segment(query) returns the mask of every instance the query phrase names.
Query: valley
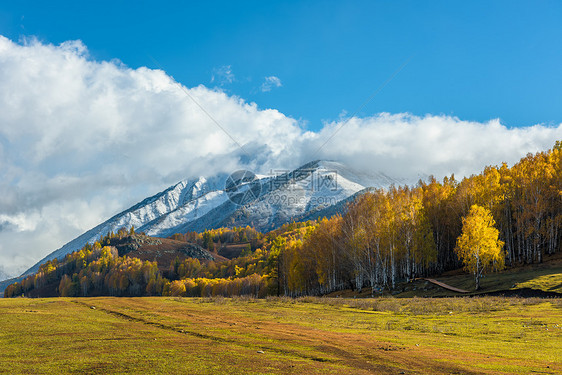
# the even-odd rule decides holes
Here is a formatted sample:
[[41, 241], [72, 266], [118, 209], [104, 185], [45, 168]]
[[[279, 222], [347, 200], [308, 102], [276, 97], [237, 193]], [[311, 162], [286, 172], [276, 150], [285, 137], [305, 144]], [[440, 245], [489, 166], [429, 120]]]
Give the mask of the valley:
[[4, 1], [0, 7], [0, 375], [40, 374], [337, 375], [562, 374], [562, 118], [561, 30], [562, 2], [307, 1], [303, 2], [271, 1], [76, 2]]
[[[482, 173], [458, 182], [452, 177], [385, 189], [336, 191], [341, 203], [324, 208], [268, 206], [267, 193], [231, 212], [221, 205], [214, 208], [242, 225], [223, 226], [197, 231], [187, 222], [175, 221], [169, 236], [156, 237], [147, 227], [123, 226], [87, 242], [88, 232], [74, 240], [74, 245], [86, 241], [76, 252], [63, 247], [26, 276], [7, 286], [0, 304], [0, 369], [9, 374], [39, 373], [268, 374], [462, 374], [534, 373], [553, 374], [562, 373], [562, 279], [560, 173], [562, 146], [558, 141], [553, 149], [524, 158], [515, 166], [487, 167]], [[319, 215], [326, 209], [336, 209], [332, 216], [290, 221], [288, 212]], [[308, 171], [288, 182], [284, 191], [307, 195], [306, 191], [286, 187], [307, 183]], [[167, 193], [139, 203], [142, 212], [148, 207], [161, 209]], [[266, 221], [274, 227], [268, 231], [246, 224]], [[109, 223], [113, 225], [137, 209], [133, 208]], [[169, 222], [170, 214], [150, 224]], [[192, 203], [178, 205], [179, 212]], [[33, 356], [28, 356], [28, 348], [34, 348]]]

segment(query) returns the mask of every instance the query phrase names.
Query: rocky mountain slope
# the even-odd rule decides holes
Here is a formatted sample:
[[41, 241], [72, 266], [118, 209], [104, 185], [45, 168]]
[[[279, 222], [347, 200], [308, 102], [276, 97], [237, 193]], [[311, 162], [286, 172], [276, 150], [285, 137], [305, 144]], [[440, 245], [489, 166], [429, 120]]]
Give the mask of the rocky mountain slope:
[[336, 211], [344, 207], [342, 202], [368, 187], [377, 188], [386, 188], [393, 184], [398, 185], [410, 182], [391, 178], [383, 174], [370, 175], [355, 171], [338, 162], [326, 161], [313, 161], [293, 171], [273, 171], [269, 176], [257, 176], [250, 173], [241, 175], [238, 179], [226, 176], [220, 176], [182, 181], [160, 193], [146, 199], [93, 228], [51, 253], [24, 273], [24, 275], [36, 272], [40, 264], [48, 260], [61, 257], [82, 247], [87, 243], [92, 243], [109, 232], [124, 227], [128, 228], [134, 225], [137, 232], [144, 232], [150, 236], [165, 237], [178, 233], [216, 228], [223, 226], [252, 226], [261, 231], [274, 229], [292, 220], [311, 219]]

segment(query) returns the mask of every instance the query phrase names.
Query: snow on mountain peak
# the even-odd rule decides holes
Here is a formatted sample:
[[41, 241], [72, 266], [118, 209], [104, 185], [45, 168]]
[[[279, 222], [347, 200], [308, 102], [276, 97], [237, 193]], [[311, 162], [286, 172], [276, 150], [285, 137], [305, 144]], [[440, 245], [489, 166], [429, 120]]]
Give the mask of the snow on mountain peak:
[[367, 174], [352, 169], [337, 161], [317, 160], [308, 163], [294, 170], [276, 170], [267, 175], [253, 175], [254, 181], [240, 181], [240, 193], [258, 184], [257, 194], [248, 201], [238, 202], [225, 190], [226, 176], [202, 177], [184, 180], [161, 192], [142, 201], [83, 234], [47, 256], [23, 274], [30, 274], [36, 272], [40, 264], [79, 249], [87, 243], [92, 243], [109, 232], [134, 225], [137, 229], [153, 236], [169, 236], [175, 233], [193, 230], [201, 231], [222, 226], [240, 226], [251, 225], [260, 230], [268, 230], [273, 229], [285, 223], [335, 205], [368, 187], [386, 188], [393, 184], [400, 185], [403, 181], [393, 179], [383, 174]]

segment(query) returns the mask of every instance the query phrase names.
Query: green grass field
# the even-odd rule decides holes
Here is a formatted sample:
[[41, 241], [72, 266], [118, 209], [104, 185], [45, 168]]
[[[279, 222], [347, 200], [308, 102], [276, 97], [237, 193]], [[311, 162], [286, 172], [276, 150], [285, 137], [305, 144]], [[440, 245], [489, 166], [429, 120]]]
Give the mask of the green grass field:
[[526, 299], [491, 297], [423, 299], [403, 299], [391, 298], [367, 299], [304, 298], [300, 299], [272, 298], [264, 300], [243, 299], [109, 298], [0, 299], [0, 372], [12, 374], [74, 373], [191, 374], [315, 374], [385, 374], [562, 373], [562, 299]]

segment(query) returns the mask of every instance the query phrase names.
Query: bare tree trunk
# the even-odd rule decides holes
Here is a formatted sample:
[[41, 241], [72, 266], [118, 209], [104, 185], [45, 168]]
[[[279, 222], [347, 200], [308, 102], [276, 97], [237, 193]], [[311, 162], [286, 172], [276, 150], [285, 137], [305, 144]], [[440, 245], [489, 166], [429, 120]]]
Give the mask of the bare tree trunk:
[[476, 265], [476, 269], [475, 286], [475, 290], [479, 290], [480, 288], [480, 266], [479, 249], [477, 252], [476, 258], [477, 256]]

